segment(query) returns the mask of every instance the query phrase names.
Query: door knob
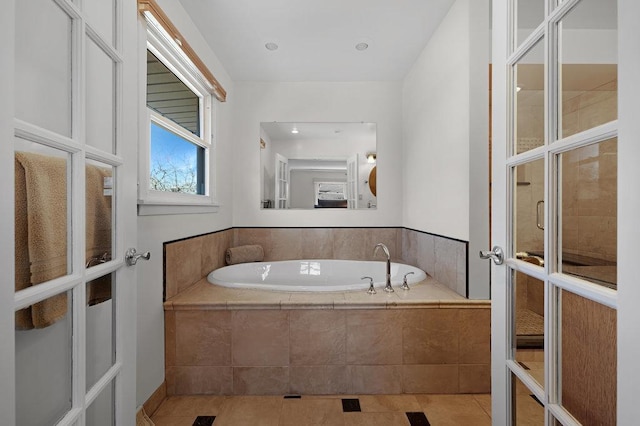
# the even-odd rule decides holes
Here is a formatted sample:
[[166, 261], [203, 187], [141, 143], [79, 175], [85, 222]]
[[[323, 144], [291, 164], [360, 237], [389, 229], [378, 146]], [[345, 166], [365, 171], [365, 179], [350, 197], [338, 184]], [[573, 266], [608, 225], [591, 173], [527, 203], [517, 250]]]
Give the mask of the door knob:
[[504, 261], [504, 253], [501, 247], [495, 245], [491, 251], [479, 251], [479, 255], [481, 259], [492, 259], [496, 265], [501, 265]]
[[149, 260], [151, 255], [149, 251], [148, 251], [144, 253], [137, 253], [136, 249], [134, 248], [130, 248], [126, 251], [125, 255], [125, 259], [127, 266], [131, 266], [136, 265], [137, 261], [141, 258], [145, 260]]

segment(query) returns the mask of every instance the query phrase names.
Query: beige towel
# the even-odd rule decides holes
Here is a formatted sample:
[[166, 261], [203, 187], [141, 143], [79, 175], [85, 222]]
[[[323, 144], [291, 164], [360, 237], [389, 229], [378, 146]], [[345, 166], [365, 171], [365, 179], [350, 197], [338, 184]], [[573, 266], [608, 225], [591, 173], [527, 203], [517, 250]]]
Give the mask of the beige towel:
[[[112, 195], [104, 195], [105, 185], [105, 179], [112, 176], [111, 169], [90, 165], [86, 165], [86, 252], [85, 259], [88, 266], [95, 266], [107, 260], [111, 260], [112, 256]], [[107, 275], [87, 283], [87, 304], [91, 306], [111, 299], [111, 275]]]
[[264, 257], [264, 252], [262, 246], [258, 245], [245, 245], [232, 248], [226, 249], [226, 263], [229, 265], [241, 263], [252, 262], [258, 262], [263, 261]]
[[[15, 290], [17, 291], [67, 274], [67, 161], [63, 158], [51, 157], [33, 153], [15, 152], [15, 241], [16, 253]], [[16, 312], [16, 328], [21, 330], [46, 327], [65, 317], [67, 310], [67, 293], [57, 295]]]

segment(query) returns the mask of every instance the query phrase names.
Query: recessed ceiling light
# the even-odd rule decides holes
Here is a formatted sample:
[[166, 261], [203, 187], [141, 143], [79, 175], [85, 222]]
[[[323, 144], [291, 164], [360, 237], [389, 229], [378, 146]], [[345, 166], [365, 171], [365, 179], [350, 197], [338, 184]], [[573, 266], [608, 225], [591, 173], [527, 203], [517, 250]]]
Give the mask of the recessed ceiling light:
[[360, 51], [364, 51], [364, 50], [368, 49], [369, 46], [368, 43], [362, 42], [359, 43], [355, 45], [356, 50]]
[[298, 134], [299, 132], [297, 128], [295, 126], [291, 131], [292, 134]]
[[279, 46], [275, 43], [271, 42], [269, 42], [265, 44], [265, 48], [268, 50], [273, 51], [277, 50]]

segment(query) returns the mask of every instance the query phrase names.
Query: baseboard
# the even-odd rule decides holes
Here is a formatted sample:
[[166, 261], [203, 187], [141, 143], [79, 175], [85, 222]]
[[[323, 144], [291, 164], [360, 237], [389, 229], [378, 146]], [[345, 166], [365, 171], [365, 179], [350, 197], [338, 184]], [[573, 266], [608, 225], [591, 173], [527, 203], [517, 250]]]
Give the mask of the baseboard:
[[166, 381], [163, 381], [161, 385], [154, 392], [143, 405], [144, 410], [148, 416], [152, 416], [167, 396], [166, 387]]

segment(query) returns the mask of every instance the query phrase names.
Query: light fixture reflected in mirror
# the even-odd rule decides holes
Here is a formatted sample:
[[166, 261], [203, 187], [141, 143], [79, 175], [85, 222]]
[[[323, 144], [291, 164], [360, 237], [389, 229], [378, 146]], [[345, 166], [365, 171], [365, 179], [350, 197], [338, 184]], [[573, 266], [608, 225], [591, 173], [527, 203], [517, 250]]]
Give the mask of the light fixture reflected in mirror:
[[293, 129], [291, 131], [292, 134], [298, 134], [299, 132], [297, 128], [298, 127], [293, 127]]
[[372, 164], [376, 163], [376, 153], [372, 152], [366, 154], [367, 162], [367, 163]]

